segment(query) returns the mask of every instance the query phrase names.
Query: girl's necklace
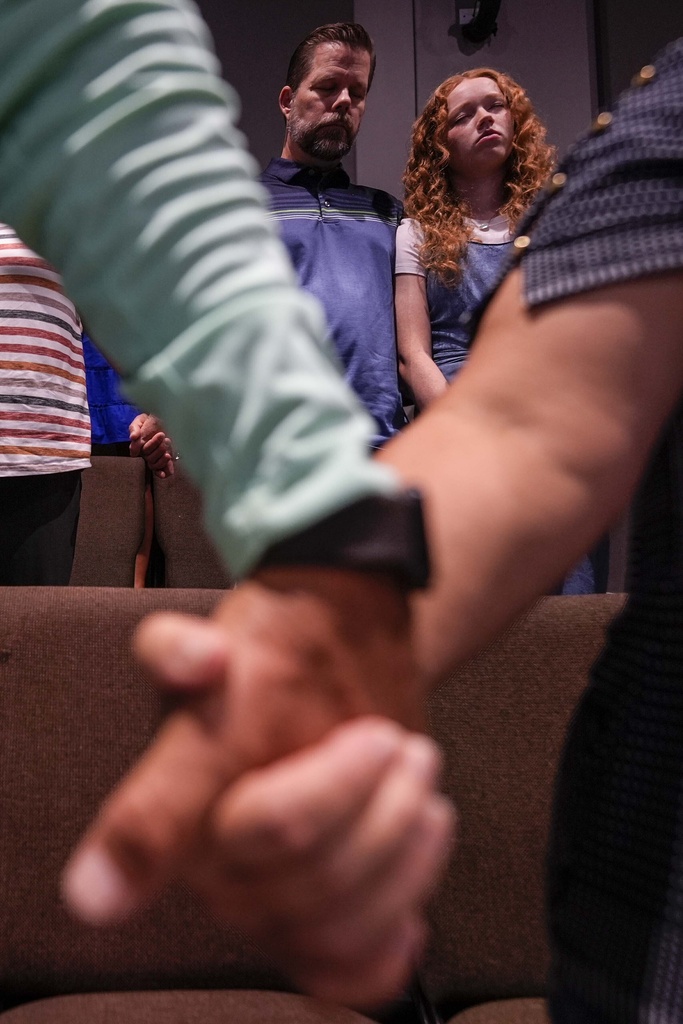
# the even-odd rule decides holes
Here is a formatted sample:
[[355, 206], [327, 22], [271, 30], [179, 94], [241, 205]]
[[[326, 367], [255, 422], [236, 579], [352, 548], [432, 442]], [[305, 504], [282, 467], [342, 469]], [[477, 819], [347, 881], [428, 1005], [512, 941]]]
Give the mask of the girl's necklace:
[[485, 221], [481, 221], [475, 220], [474, 222], [476, 226], [479, 230], [484, 232], [489, 230], [491, 222], [497, 215], [496, 213], [489, 218]]

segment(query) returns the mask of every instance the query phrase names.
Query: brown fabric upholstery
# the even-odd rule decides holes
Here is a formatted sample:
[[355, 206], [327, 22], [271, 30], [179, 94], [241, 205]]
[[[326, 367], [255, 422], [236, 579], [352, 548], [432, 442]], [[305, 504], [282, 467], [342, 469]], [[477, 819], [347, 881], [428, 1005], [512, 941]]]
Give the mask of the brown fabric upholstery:
[[[53, 996], [71, 997], [0, 1012], [0, 1023], [103, 1024], [166, 1024], [278, 1022], [356, 1024], [365, 1018], [284, 996], [288, 986], [269, 961], [235, 931], [216, 926], [186, 891], [172, 891], [132, 922], [97, 932], [70, 919], [59, 899], [58, 874], [71, 849], [99, 803], [147, 743], [159, 719], [158, 699], [131, 660], [130, 635], [143, 613], [166, 607], [206, 615], [223, 595], [223, 591], [74, 588], [0, 588], [0, 894], [0, 1009]], [[422, 974], [431, 996], [454, 1012], [475, 1003], [490, 1003], [459, 1015], [464, 1024], [544, 1024], [541, 1001], [489, 1002], [543, 994], [547, 957], [543, 926], [542, 869], [552, 782], [563, 734], [607, 625], [623, 601], [621, 597], [546, 598], [492, 646], [445, 684], [429, 703], [433, 733], [446, 751], [445, 786], [461, 812], [458, 848], [431, 910], [434, 933]], [[262, 993], [172, 993], [171, 989], [270, 989]]]
[[91, 930], [71, 919], [60, 902], [57, 879], [70, 850], [100, 802], [147, 743], [160, 717], [157, 698], [130, 658], [130, 634], [145, 612], [162, 607], [207, 613], [222, 595], [216, 592], [77, 588], [4, 588], [0, 590], [0, 822], [0, 914], [0, 1006], [56, 994], [96, 990], [239, 987], [287, 989], [268, 961], [239, 935], [215, 925], [187, 892], [175, 890], [131, 923], [102, 930]]
[[446, 1024], [550, 1024], [545, 1000], [537, 999], [513, 999], [484, 1004], [469, 1009], [458, 1014], [449, 1020]]
[[480, 1001], [544, 994], [548, 958], [544, 924], [543, 872], [553, 780], [568, 720], [587, 680], [587, 673], [603, 642], [605, 627], [624, 602], [621, 595], [545, 598], [502, 637], [450, 679], [430, 701], [431, 728], [446, 754], [444, 785], [459, 811], [459, 840], [448, 875], [436, 894], [431, 913], [433, 933], [424, 969], [425, 986], [433, 999], [463, 1006]]
[[70, 582], [72, 586], [132, 587], [134, 582], [135, 558], [143, 540], [145, 524], [145, 466], [143, 460], [116, 456], [93, 456], [91, 468], [83, 471], [80, 514], [73, 568]]
[[172, 991], [168, 992], [116, 993], [60, 997], [19, 1007], [0, 1016], [5, 1024], [368, 1024], [368, 1018], [349, 1010], [297, 995], [247, 991], [236, 992]]
[[189, 588], [229, 588], [232, 584], [219, 556], [204, 530], [201, 498], [196, 488], [183, 471], [180, 463], [176, 462], [174, 476], [164, 480], [153, 477], [154, 520], [155, 537], [164, 557], [164, 585], [168, 587]]

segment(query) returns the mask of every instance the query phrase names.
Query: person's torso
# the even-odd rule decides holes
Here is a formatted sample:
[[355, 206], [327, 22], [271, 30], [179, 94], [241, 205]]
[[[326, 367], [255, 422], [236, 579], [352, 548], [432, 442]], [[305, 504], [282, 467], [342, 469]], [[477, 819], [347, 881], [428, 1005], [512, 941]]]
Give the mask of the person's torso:
[[89, 466], [90, 444], [90, 423], [87, 403], [80, 320], [73, 305], [64, 294], [59, 276], [53, 268], [24, 245], [9, 227], [0, 224], [0, 476], [63, 472]]
[[430, 318], [432, 345], [432, 357], [449, 381], [466, 360], [469, 349], [471, 331], [469, 325], [470, 316], [497, 281], [509, 256], [512, 243], [488, 244], [470, 242], [467, 246], [460, 279], [453, 285], [443, 284], [432, 271], [427, 274], [427, 296]]
[[279, 233], [288, 251], [301, 285], [318, 299], [324, 308], [333, 341], [348, 382], [376, 420], [379, 440], [385, 440], [404, 424], [404, 418], [398, 385], [393, 298], [393, 274], [396, 229], [401, 213], [401, 205], [387, 193], [350, 184], [341, 188], [337, 177], [302, 168], [293, 181], [284, 182], [271, 175], [268, 168], [261, 179], [269, 191], [271, 216], [277, 221]]

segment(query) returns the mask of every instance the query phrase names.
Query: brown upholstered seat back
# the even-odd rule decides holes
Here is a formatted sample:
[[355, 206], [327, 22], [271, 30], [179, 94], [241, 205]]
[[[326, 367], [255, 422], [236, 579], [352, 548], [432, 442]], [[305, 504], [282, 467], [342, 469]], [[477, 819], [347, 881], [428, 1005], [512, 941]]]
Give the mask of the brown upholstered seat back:
[[430, 701], [431, 730], [446, 752], [445, 788], [459, 808], [459, 840], [448, 874], [436, 895], [432, 909], [433, 936], [425, 967], [425, 977], [431, 997], [459, 1004], [543, 993], [548, 960], [543, 911], [544, 861], [553, 781], [569, 718], [586, 683], [588, 671], [603, 643], [605, 628], [625, 600], [619, 594], [584, 597], [546, 597], [490, 647], [453, 676]]
[[232, 585], [220, 558], [204, 529], [201, 497], [194, 485], [183, 471], [179, 463], [175, 463], [176, 471], [172, 477], [162, 480], [153, 478], [154, 520], [155, 537], [164, 557], [164, 585], [168, 587], [191, 588], [227, 588]]
[[157, 698], [133, 664], [129, 651], [131, 630], [144, 612], [161, 607], [181, 608], [196, 613], [207, 613], [221, 595], [216, 592], [77, 588], [0, 588], [0, 930], [0, 1006], [61, 993], [93, 991], [205, 987], [283, 987], [268, 961], [236, 934], [218, 927], [184, 891], [171, 894], [129, 924], [95, 931], [72, 920], [60, 903], [58, 875], [72, 847], [99, 803], [147, 743], [159, 718]]
[[101, 586], [132, 587], [134, 582], [135, 560], [143, 539], [145, 524], [145, 466], [143, 460], [114, 456], [93, 456], [91, 468], [82, 473], [82, 491], [79, 522], [73, 568], [70, 582], [71, 586]]
[[[222, 596], [215, 591], [52, 588], [0, 588], [0, 821], [0, 1007], [59, 993], [180, 988], [287, 987], [267, 960], [237, 934], [214, 925], [186, 892], [171, 893], [131, 923], [97, 932], [73, 922], [60, 903], [58, 873], [95, 808], [146, 744], [158, 719], [157, 700], [136, 669], [129, 654], [130, 634], [143, 613], [163, 606], [203, 614]], [[547, 598], [444, 686], [431, 701], [432, 731], [446, 751], [445, 786], [461, 811], [458, 849], [432, 908], [434, 935], [423, 972], [431, 996], [456, 1008], [480, 1001], [543, 992], [547, 957], [543, 923], [543, 862], [553, 776], [567, 723], [610, 619], [622, 604], [621, 597]]]

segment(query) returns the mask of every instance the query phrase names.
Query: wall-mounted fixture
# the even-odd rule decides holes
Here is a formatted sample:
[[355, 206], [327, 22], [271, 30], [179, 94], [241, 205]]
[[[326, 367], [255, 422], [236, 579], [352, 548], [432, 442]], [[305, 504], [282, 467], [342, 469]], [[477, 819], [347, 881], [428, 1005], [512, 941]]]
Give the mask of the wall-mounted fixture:
[[502, 0], [457, 0], [456, 5], [456, 22], [449, 30], [449, 34], [456, 36], [461, 34], [463, 38], [474, 44], [481, 44], [497, 33], [497, 17]]

